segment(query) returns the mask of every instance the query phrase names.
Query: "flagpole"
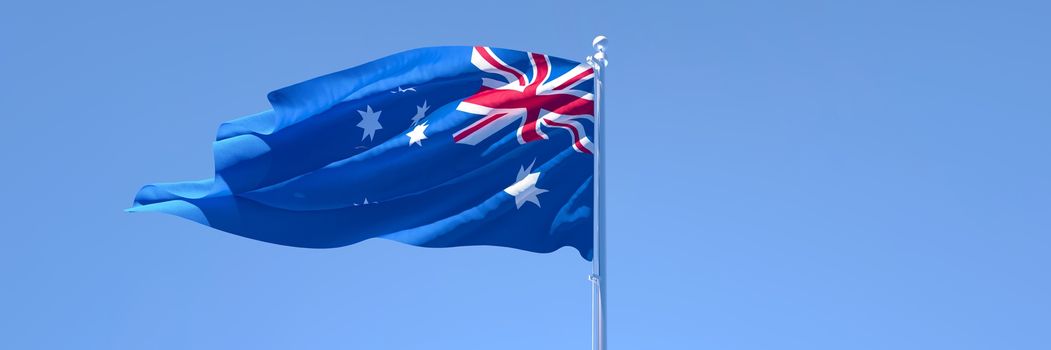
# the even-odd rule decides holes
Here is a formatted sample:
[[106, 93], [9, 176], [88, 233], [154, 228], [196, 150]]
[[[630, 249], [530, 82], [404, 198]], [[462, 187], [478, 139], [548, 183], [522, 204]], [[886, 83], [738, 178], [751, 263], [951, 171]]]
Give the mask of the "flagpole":
[[594, 208], [593, 237], [593, 271], [589, 278], [592, 282], [593, 311], [592, 320], [592, 349], [597, 350], [606, 350], [606, 293], [607, 289], [605, 223], [605, 139], [604, 120], [605, 116], [604, 99], [605, 68], [608, 64], [605, 52], [608, 40], [605, 36], [599, 35], [594, 38], [592, 45], [596, 51], [593, 55], [587, 57], [587, 62], [594, 70], [594, 135], [595, 139], [593, 197]]

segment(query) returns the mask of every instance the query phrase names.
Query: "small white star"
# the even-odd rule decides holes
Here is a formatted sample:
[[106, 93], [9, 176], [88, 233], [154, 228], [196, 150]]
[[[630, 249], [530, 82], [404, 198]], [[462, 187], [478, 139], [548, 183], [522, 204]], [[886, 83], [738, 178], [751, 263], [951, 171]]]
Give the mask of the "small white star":
[[422, 106], [417, 106], [417, 110], [416, 114], [412, 117], [413, 125], [415, 125], [423, 118], [424, 118], [426, 113], [430, 107], [427, 103], [426, 99]]
[[353, 203], [354, 206], [359, 206], [366, 205], [370, 204], [366, 196], [364, 199], [364, 202], [360, 204], [356, 203]]
[[409, 138], [409, 146], [414, 144], [422, 146], [421, 141], [428, 138], [424, 133], [428, 126], [425, 122], [424, 124], [416, 125], [413, 130], [406, 134]]
[[517, 176], [516, 182], [503, 191], [515, 197], [516, 208], [520, 209], [523, 204], [527, 202], [533, 203], [539, 207], [541, 207], [538, 195], [549, 191], [545, 189], [537, 188], [536, 185], [541, 172], [531, 173], [532, 168], [535, 163], [535, 159], [528, 168], [521, 168]]
[[370, 141], [374, 139], [374, 136], [377, 130], [382, 129], [382, 126], [379, 122], [381, 111], [373, 111], [370, 105], [367, 105], [367, 109], [364, 111], [358, 111], [363, 120], [356, 125], [363, 129], [362, 141], [367, 137], [371, 140]]

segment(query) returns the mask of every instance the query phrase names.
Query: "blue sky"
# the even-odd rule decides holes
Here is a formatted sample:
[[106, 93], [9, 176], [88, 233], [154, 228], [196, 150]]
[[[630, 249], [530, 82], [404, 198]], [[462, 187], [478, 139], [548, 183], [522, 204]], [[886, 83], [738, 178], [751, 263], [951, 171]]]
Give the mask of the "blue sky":
[[424, 249], [378, 239], [331, 251], [287, 248], [241, 238], [170, 216], [124, 214], [137, 188], [145, 183], [210, 177], [212, 138], [220, 122], [266, 109], [266, 92], [412, 47], [480, 43], [582, 59], [598, 33], [611, 37], [608, 92], [609, 338], [612, 348], [787, 349], [1042, 349], [1051, 341], [1051, 161], [1050, 4], [1038, 1], [948, 1], [646, 2], [589, 9], [586, 2], [537, 1], [504, 10], [483, 2], [182, 2], [169, 4], [123, 2], [0, 4], [0, 92], [4, 121], [0, 134], [2, 241], [0, 245], [0, 348], [286, 349], [290, 348], [427, 349], [443, 348], [582, 349], [589, 347], [589, 266], [571, 248], [544, 255], [491, 247]]

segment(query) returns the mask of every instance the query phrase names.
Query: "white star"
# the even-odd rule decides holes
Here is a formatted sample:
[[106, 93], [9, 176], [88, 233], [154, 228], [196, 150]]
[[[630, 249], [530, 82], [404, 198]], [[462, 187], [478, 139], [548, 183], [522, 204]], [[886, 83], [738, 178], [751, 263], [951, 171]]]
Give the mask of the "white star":
[[427, 112], [430, 107], [430, 105], [429, 107], [426, 100], [425, 100], [422, 106], [417, 106], [417, 110], [416, 114], [412, 117], [413, 125], [416, 125], [419, 121], [420, 120], [425, 117], [425, 113]]
[[377, 130], [382, 129], [379, 119], [381, 111], [373, 112], [370, 105], [367, 105], [367, 109], [364, 111], [358, 111], [363, 120], [356, 125], [363, 129], [362, 141], [367, 136], [372, 141]]
[[516, 208], [520, 209], [523, 204], [527, 202], [533, 203], [539, 207], [541, 206], [537, 196], [548, 191], [548, 190], [535, 187], [541, 172], [531, 173], [532, 168], [535, 163], [535, 159], [528, 168], [520, 168], [516, 182], [503, 191], [515, 197]]
[[409, 138], [409, 146], [416, 144], [422, 146], [421, 141], [428, 138], [424, 133], [428, 126], [425, 122], [424, 124], [416, 125], [413, 130], [406, 134]]
[[370, 203], [367, 198], [366, 196], [364, 199], [364, 202], [360, 204], [356, 203], [353, 203], [354, 206], [358, 206], [365, 205], [371, 204]]

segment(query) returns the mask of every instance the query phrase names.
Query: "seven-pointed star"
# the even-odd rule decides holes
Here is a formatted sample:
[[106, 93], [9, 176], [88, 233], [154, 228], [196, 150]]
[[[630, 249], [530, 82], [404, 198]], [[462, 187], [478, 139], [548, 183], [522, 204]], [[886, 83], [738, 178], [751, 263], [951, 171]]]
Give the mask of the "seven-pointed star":
[[422, 106], [416, 106], [417, 110], [416, 114], [412, 117], [413, 125], [415, 125], [423, 118], [424, 118], [426, 113], [430, 107], [427, 103], [426, 99]]
[[358, 111], [363, 120], [356, 125], [364, 130], [363, 131], [362, 140], [369, 136], [370, 141], [374, 139], [374, 136], [377, 130], [382, 129], [379, 119], [381, 111], [373, 111], [368, 104], [366, 111]]
[[420, 124], [415, 126], [413, 130], [406, 134], [409, 138], [409, 146], [416, 144], [422, 146], [421, 141], [428, 138], [424, 133], [428, 126], [425, 122], [424, 124]]
[[537, 196], [548, 191], [548, 190], [535, 187], [541, 172], [531, 173], [532, 168], [535, 163], [535, 159], [528, 168], [520, 168], [516, 182], [503, 191], [515, 197], [516, 208], [520, 209], [523, 204], [527, 202], [533, 203], [539, 207], [541, 206]]

